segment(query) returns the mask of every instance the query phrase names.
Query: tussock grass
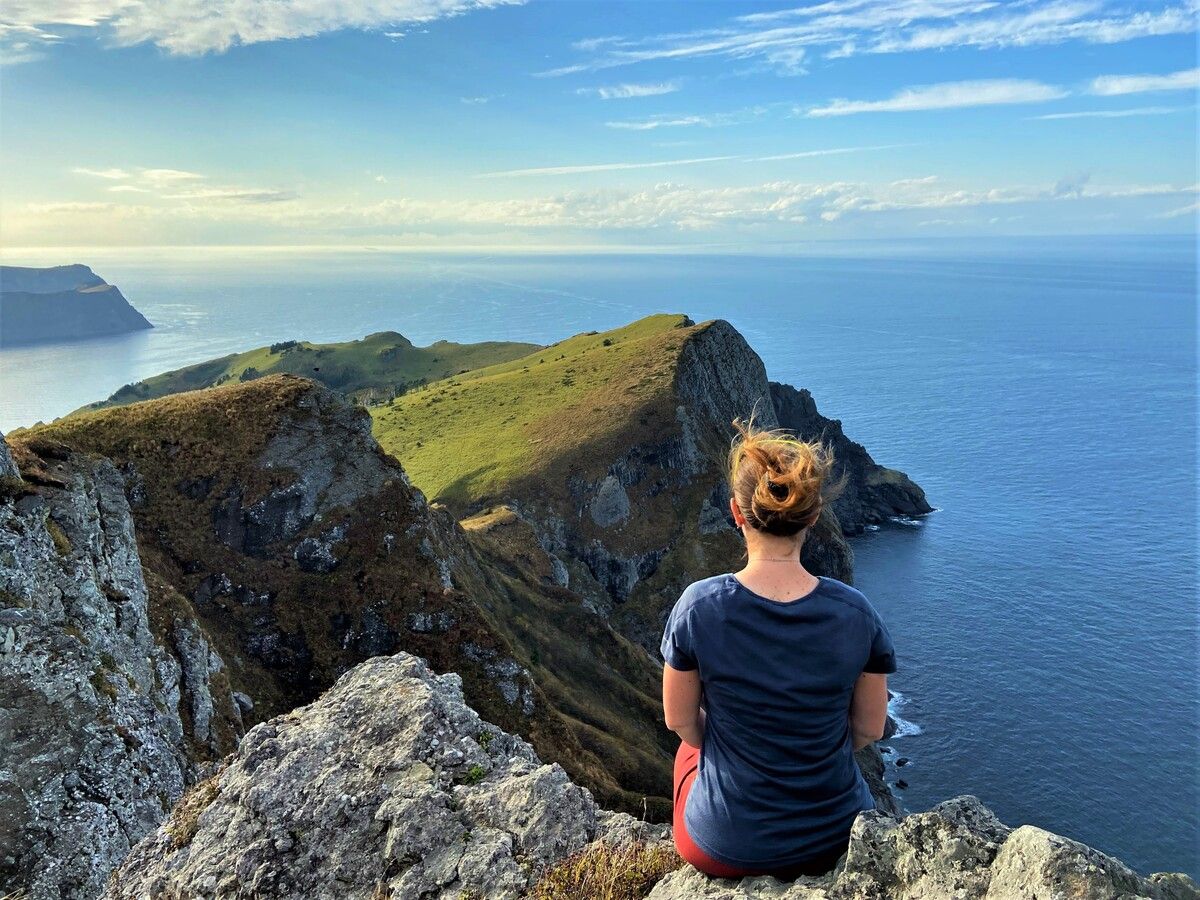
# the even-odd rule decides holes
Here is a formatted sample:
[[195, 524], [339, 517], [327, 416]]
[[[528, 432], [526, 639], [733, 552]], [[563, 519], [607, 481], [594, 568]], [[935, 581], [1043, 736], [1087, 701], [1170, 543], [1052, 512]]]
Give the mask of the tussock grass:
[[532, 900], [642, 900], [665, 875], [683, 866], [684, 862], [672, 848], [637, 842], [631, 844], [615, 846], [604, 843], [596, 843], [569, 857], [547, 871], [529, 895]]
[[221, 773], [219, 772], [194, 784], [185, 792], [176, 805], [164, 828], [170, 835], [175, 849], [180, 849], [189, 845], [199, 829], [199, 819], [203, 812], [216, 800], [220, 792], [218, 781]]

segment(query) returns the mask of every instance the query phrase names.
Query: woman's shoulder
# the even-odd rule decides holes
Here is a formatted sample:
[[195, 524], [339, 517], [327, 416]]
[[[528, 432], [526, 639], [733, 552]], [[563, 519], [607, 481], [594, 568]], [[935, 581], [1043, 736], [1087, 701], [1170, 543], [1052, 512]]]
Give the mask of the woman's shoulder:
[[701, 606], [720, 599], [730, 593], [736, 584], [731, 573], [723, 573], [691, 582], [682, 592], [679, 603], [689, 606]]
[[825, 594], [831, 598], [870, 617], [875, 618], [877, 613], [867, 596], [860, 590], [851, 585], [830, 576], [821, 576]]

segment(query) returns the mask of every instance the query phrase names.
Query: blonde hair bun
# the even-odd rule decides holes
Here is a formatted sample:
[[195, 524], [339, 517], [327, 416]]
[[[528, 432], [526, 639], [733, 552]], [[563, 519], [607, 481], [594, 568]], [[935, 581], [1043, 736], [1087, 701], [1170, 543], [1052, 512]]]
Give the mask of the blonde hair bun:
[[729, 483], [737, 505], [750, 526], [773, 535], [794, 536], [816, 522], [824, 505], [831, 497], [826, 495], [825, 482], [834, 465], [833, 449], [818, 441], [804, 441], [783, 429], [757, 429], [751, 420], [746, 422], [736, 418], [732, 424], [736, 432], [729, 456]]

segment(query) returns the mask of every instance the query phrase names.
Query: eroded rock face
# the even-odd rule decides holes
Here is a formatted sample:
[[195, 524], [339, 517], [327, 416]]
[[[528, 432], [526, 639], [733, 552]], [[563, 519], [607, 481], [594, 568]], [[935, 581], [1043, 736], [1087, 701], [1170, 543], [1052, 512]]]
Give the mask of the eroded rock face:
[[845, 534], [859, 534], [869, 525], [877, 524], [894, 517], [913, 517], [932, 512], [923, 490], [904, 473], [878, 465], [863, 445], [848, 438], [843, 431], [841, 421], [829, 419], [819, 413], [809, 390], [771, 382], [770, 393], [779, 424], [806, 440], [821, 440], [833, 448], [835, 460], [832, 482], [845, 477], [845, 489], [832, 505]]
[[368, 660], [346, 674], [317, 702], [255, 727], [197, 805], [181, 804], [170, 822], [137, 847], [115, 876], [106, 897], [124, 900], [157, 897], [425, 898], [459, 898], [468, 891], [490, 898], [517, 897], [546, 866], [574, 852], [610, 829], [630, 828], [627, 817], [601, 815], [589, 791], [572, 783], [558, 764], [542, 764], [529, 744], [481, 720], [463, 701], [461, 678], [454, 674], [435, 675], [419, 657], [404, 653]]
[[[148, 611], [147, 591], [122, 477], [110, 462], [50, 447], [45, 458], [28, 457], [41, 485], [29, 483], [0, 503], [0, 896], [23, 889], [31, 900], [97, 897], [110, 871], [136, 842], [158, 824], [193, 776], [202, 749], [225, 751], [211, 727], [214, 705], [234, 701], [213, 687], [213, 675], [223, 667], [196, 626], [174, 632], [178, 644], [155, 634]], [[0, 440], [0, 470], [17, 473], [7, 444]]]

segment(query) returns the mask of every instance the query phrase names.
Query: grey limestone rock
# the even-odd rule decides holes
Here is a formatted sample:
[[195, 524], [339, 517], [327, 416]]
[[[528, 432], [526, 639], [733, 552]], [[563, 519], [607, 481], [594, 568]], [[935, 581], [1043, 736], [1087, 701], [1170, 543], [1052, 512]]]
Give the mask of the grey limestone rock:
[[[180, 635], [179, 653], [156, 642], [148, 613], [148, 597], [121, 475], [109, 461], [68, 453], [52, 460], [53, 478], [65, 486], [38, 488], [37, 503], [0, 502], [0, 894], [22, 890], [32, 900], [84, 900], [98, 895], [110, 871], [142, 836], [156, 827], [194, 774], [192, 741], [207, 742], [213, 700], [208, 682], [212, 668], [221, 666], [200, 634]], [[7, 445], [1, 443], [3, 466], [12, 464]], [[185, 723], [180, 706], [188, 709], [193, 730]]]
[[630, 513], [630, 503], [629, 498], [619, 478], [611, 474], [602, 481], [590, 506], [590, 514], [592, 519], [598, 526], [606, 528], [616, 525], [627, 519]]
[[830, 873], [785, 883], [772, 878], [713, 879], [688, 866], [666, 876], [649, 895], [650, 900], [873, 900], [1157, 900], [1198, 900], [1200, 892], [1189, 877], [1176, 873], [1140, 877], [1118, 861], [1084, 845], [1031, 826], [1010, 829], [974, 796], [965, 795], [944, 802], [929, 810], [899, 819], [876, 811], [860, 814], [853, 827], [847, 852]]
[[461, 681], [456, 674], [435, 675], [419, 657], [404, 653], [368, 660], [346, 674], [316, 702], [253, 728], [219, 776], [189, 827], [178, 810], [173, 819], [137, 847], [112, 880], [106, 897], [127, 900], [164, 896], [176, 897], [415, 898], [457, 898], [470, 891], [487, 898], [517, 897], [545, 867], [585, 846], [598, 835], [598, 810], [590, 792], [573, 784], [557, 764], [543, 765], [528, 744], [482, 721], [463, 701]]
[[[377, 898], [456, 900], [463, 897], [514, 898], [525, 895], [548, 868], [592, 844], [670, 846], [670, 828], [597, 808], [589, 792], [573, 784], [558, 765], [543, 765], [528, 744], [485, 722], [464, 704], [458, 675], [435, 675], [421, 658], [402, 653], [368, 660], [349, 672], [317, 702], [255, 727], [197, 802], [182, 801], [169, 822], [137, 846], [110, 882], [106, 900], [157, 898]], [[859, 814], [847, 850], [830, 873], [784, 882], [767, 876], [730, 880], [712, 878], [687, 865], [665, 876], [648, 895], [655, 900], [1200, 900], [1194, 881], [1178, 872], [1143, 877], [1092, 848], [1031, 826], [1009, 829], [976, 797], [964, 795], [900, 819], [876, 810]]]

